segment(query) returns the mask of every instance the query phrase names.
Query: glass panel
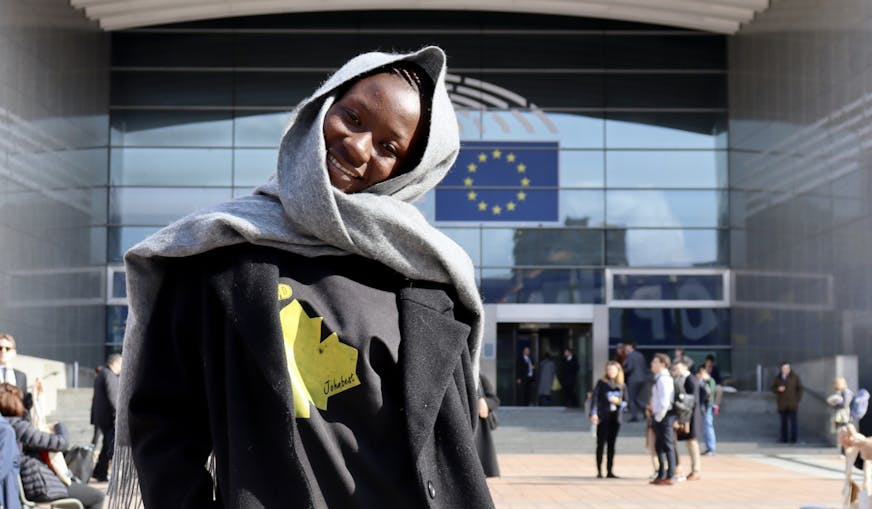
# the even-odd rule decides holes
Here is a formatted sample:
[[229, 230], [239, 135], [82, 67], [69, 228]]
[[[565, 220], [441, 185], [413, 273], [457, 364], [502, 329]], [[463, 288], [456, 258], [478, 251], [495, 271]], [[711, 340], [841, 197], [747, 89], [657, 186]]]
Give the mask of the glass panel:
[[[236, 62], [239, 67], [287, 67], [291, 68], [312, 67], [322, 69], [342, 66], [350, 56], [359, 52], [359, 33], [331, 33], [327, 34], [307, 33], [277, 33], [273, 30], [272, 33], [242, 32], [235, 34], [239, 39], [236, 50]], [[326, 71], [321, 79], [327, 79]]]
[[112, 289], [111, 298], [127, 298], [126, 281], [126, 274], [124, 270], [112, 271]]
[[235, 87], [235, 104], [239, 106], [278, 106], [291, 109], [314, 92], [323, 82], [325, 77], [324, 73], [286, 72], [237, 72]]
[[576, 269], [482, 269], [481, 291], [484, 303], [602, 303], [602, 272], [598, 270]]
[[420, 198], [412, 204], [423, 214], [427, 221], [432, 223], [435, 219], [435, 190], [431, 190], [426, 193]]
[[605, 89], [608, 90], [606, 108], [726, 108], [726, 74], [633, 74], [605, 74]]
[[128, 225], [165, 225], [187, 214], [202, 208], [220, 203], [231, 199], [231, 190], [227, 188], [210, 189], [206, 188], [195, 189], [189, 188], [113, 188], [110, 193], [110, 223]]
[[560, 148], [602, 148], [604, 144], [603, 119], [595, 115], [586, 115], [556, 111], [494, 110], [484, 112], [470, 108], [458, 110], [458, 119], [460, 127], [460, 134], [462, 141], [557, 141]]
[[645, 188], [726, 188], [728, 184], [727, 179], [727, 153], [723, 151], [639, 151], [610, 150], [605, 152], [606, 164], [606, 181], [608, 187]]
[[234, 180], [233, 184], [236, 186], [258, 186], [267, 182], [270, 176], [276, 173], [278, 153], [278, 148], [271, 148], [269, 149], [238, 149], [234, 151]]
[[[603, 108], [604, 104], [603, 92], [604, 88], [603, 74], [543, 72], [544, 68], [540, 68], [538, 74], [489, 72], [480, 76], [484, 84], [474, 81], [461, 83], [456, 86], [454, 93], [476, 98], [484, 102], [487, 106], [503, 109], [515, 107], [525, 108], [534, 104], [540, 108], [548, 109], [577, 108]], [[523, 41], [527, 47], [541, 56], [537, 38], [537, 45], [530, 45], [528, 41]], [[482, 97], [481, 92], [487, 94]]]
[[596, 265], [603, 265], [603, 232], [599, 230], [526, 228], [508, 229], [489, 229], [482, 230], [485, 265], [557, 265], [561, 266]]
[[686, 148], [705, 149], [726, 148], [726, 113], [679, 113], [653, 112], [651, 113], [610, 113], [606, 123], [606, 140], [608, 148]]
[[111, 81], [111, 106], [231, 106], [234, 101], [234, 73], [226, 72], [134, 72], [113, 71]]
[[122, 262], [124, 253], [136, 244], [160, 229], [160, 227], [152, 226], [148, 227], [108, 227], [108, 263], [118, 263]]
[[602, 226], [605, 222], [605, 210], [604, 195], [603, 191], [581, 190], [562, 190], [559, 192], [560, 206], [560, 222], [565, 225], [570, 226]]
[[691, 348], [702, 346], [730, 346], [730, 333], [729, 310], [725, 308], [675, 309], [633, 309], [611, 308], [609, 312], [610, 344], [635, 342], [642, 348], [647, 347], [664, 348], [672, 346], [683, 346]]
[[[487, 33], [481, 37], [481, 61], [489, 67], [550, 69], [573, 68], [602, 68], [602, 50], [603, 38], [601, 34], [584, 34], [556, 32], [552, 34], [542, 33], [530, 35]], [[535, 44], [530, 43], [535, 36]]]
[[272, 147], [276, 152], [280, 144], [283, 132], [290, 119], [289, 112], [268, 112], [253, 114], [237, 114], [234, 123], [234, 143], [236, 147]]
[[615, 300], [720, 300], [724, 299], [723, 277], [719, 275], [636, 275], [618, 274], [613, 277], [613, 295]]
[[231, 149], [153, 149], [125, 148], [111, 150], [111, 184], [116, 185], [165, 185], [188, 186], [198, 185], [207, 186], [229, 186], [231, 182]]
[[657, 33], [638, 35], [621, 34], [616, 36], [607, 32], [604, 41], [604, 66], [608, 68], [641, 69], [721, 69], [727, 68], [726, 55], [726, 36], [701, 33], [675, 33], [669, 34]]
[[559, 181], [561, 187], [593, 187], [600, 188], [604, 186], [603, 177], [603, 165], [604, 151], [585, 151], [561, 150], [559, 154]]
[[128, 313], [128, 306], [107, 306], [106, 321], [107, 319], [107, 328], [106, 343], [120, 348], [123, 344], [124, 335]]
[[114, 111], [111, 116], [111, 142], [113, 146], [142, 146], [175, 147], [183, 146], [194, 147], [210, 146], [215, 147], [231, 147], [233, 127], [229, 112], [190, 111]]
[[729, 234], [727, 230], [637, 229], [622, 230], [615, 229], [606, 231], [606, 264], [617, 266], [677, 267], [684, 266], [726, 266], [728, 262], [728, 242]]
[[234, 49], [237, 33], [210, 33], [206, 32], [184, 33], [163, 31], [154, 33], [117, 31], [112, 33], [112, 61], [114, 66], [169, 67], [175, 66], [194, 67], [228, 67], [234, 65], [235, 54]]
[[727, 208], [727, 193], [723, 191], [610, 191], [606, 192], [606, 221], [609, 226], [642, 227], [711, 227], [728, 226]]
[[480, 228], [439, 228], [442, 232], [461, 246], [471, 258], [473, 265], [478, 266], [481, 262]]

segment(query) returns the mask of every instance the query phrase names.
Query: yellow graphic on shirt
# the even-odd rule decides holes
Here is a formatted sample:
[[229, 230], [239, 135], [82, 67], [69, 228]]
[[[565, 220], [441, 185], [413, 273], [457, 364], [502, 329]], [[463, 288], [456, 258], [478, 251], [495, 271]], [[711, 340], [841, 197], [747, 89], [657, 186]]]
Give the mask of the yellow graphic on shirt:
[[[356, 373], [358, 350], [340, 342], [336, 332], [331, 333], [325, 340], [321, 342], [321, 329], [322, 317], [310, 318], [297, 299], [295, 299], [281, 309], [280, 317], [286, 356], [293, 394], [294, 415], [299, 418], [310, 418], [310, 403], [322, 410], [327, 410], [328, 398], [361, 384]], [[289, 284], [278, 284], [278, 300], [289, 299], [293, 293]]]

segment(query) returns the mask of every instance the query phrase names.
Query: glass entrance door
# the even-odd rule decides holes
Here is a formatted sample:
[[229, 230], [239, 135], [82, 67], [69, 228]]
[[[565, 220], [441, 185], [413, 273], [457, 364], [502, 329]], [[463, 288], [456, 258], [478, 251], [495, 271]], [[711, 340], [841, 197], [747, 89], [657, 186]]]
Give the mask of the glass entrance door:
[[[500, 323], [497, 327], [497, 391], [503, 405], [512, 406], [534, 405], [541, 406], [577, 406], [584, 398], [591, 385], [591, 368], [590, 363], [592, 335], [592, 326], [588, 323]], [[534, 374], [533, 380], [528, 383], [525, 376], [526, 362], [522, 360], [524, 348], [529, 348]], [[568, 348], [577, 364], [566, 358], [564, 352]], [[568, 381], [568, 387], [562, 387]]]

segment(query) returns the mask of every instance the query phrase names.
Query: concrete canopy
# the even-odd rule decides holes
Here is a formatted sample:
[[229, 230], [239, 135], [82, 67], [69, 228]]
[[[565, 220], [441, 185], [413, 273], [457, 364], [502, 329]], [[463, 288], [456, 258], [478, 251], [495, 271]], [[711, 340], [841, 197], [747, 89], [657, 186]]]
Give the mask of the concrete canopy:
[[87, 17], [98, 21], [104, 30], [114, 30], [143, 27], [151, 25], [219, 18], [297, 12], [375, 10], [469, 10], [529, 13], [612, 19], [656, 24], [728, 34], [737, 32], [741, 24], [750, 21], [756, 13], [765, 10], [770, 0], [511, 0], [479, 0], [475, 1], [457, 0], [71, 0], [72, 6], [85, 10]]

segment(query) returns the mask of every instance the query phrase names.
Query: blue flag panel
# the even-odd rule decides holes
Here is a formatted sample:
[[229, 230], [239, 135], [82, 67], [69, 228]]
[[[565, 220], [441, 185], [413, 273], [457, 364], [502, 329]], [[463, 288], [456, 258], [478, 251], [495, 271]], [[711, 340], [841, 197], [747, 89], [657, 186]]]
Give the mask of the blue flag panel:
[[457, 160], [436, 190], [436, 204], [435, 217], [437, 221], [533, 221], [552, 222], [558, 220], [558, 144], [554, 142], [464, 142]]

